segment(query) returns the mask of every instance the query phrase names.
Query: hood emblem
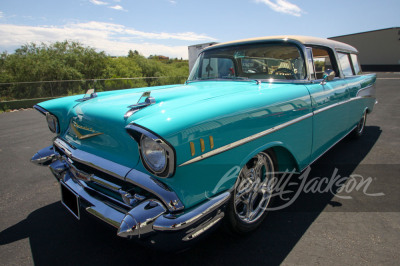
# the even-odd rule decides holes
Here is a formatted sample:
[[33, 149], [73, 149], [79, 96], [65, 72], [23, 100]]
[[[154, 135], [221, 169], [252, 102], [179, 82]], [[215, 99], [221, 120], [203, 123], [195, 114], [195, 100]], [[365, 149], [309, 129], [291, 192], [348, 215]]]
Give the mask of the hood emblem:
[[[79, 124], [74, 121], [71, 121], [70, 126], [70, 127], [78, 138], [79, 139], [85, 139], [100, 135], [104, 134], [103, 133], [99, 132], [97, 132], [91, 128], [79, 125]], [[89, 134], [82, 134], [78, 129], [90, 132]]]
[[[126, 112], [124, 116], [125, 119], [129, 118], [132, 115], [139, 110], [148, 106], [156, 103], [155, 98], [150, 96], [151, 91], [145, 91], [139, 99], [137, 103], [133, 105], [128, 106], [128, 108], [132, 108]], [[141, 102], [142, 97], [143, 98], [145, 98], [145, 100]]]

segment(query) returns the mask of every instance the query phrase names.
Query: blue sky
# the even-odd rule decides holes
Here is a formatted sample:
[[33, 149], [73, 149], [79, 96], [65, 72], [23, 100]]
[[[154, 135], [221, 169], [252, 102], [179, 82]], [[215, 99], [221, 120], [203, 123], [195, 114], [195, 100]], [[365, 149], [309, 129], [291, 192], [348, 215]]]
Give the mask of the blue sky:
[[6, 51], [11, 53], [21, 45], [32, 42], [38, 43], [42, 42], [49, 43], [66, 40], [75, 40], [111, 55], [127, 55], [129, 49], [136, 50], [146, 56], [153, 54], [187, 58], [187, 46], [207, 42], [221, 42], [254, 37], [291, 34], [329, 37], [379, 29], [400, 26], [400, 0], [348, 0], [324, 1], [310, 0], [306, 1], [296, 0], [149, 0], [142, 1], [129, 0], [33, 0], [2, 0], [0, 4], [0, 52]]

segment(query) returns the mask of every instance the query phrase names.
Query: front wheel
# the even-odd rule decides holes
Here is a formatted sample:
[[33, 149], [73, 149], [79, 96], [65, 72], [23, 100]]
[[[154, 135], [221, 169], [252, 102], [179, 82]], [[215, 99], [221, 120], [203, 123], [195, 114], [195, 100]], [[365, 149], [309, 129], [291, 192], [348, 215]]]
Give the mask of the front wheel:
[[264, 219], [267, 213], [267, 208], [271, 203], [272, 195], [276, 181], [274, 174], [275, 170], [275, 160], [272, 152], [267, 151], [259, 153], [246, 163], [241, 170], [233, 191], [232, 196], [228, 204], [227, 209], [226, 221], [227, 225], [231, 231], [241, 234], [249, 232], [257, 228]]

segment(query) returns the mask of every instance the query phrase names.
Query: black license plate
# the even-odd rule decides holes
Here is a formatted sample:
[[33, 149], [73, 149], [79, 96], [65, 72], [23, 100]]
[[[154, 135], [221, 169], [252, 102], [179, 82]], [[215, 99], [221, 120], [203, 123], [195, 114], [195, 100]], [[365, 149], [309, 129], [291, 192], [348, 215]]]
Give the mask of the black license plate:
[[64, 206], [78, 219], [80, 219], [80, 218], [79, 197], [69, 188], [61, 182], [60, 181], [61, 187], [61, 201]]

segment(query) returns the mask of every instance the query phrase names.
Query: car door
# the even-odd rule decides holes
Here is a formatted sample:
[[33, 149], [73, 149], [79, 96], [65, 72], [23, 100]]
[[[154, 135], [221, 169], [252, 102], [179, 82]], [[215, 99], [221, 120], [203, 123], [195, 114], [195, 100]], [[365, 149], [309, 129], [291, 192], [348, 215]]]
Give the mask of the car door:
[[[307, 85], [311, 97], [313, 113], [313, 127], [312, 131], [313, 137], [313, 142], [311, 154], [311, 162], [316, 159], [339, 140], [347, 133], [349, 123], [348, 118], [348, 106], [344, 103], [350, 98], [347, 82], [341, 77], [335, 55], [331, 49], [324, 47], [308, 47], [309, 58], [312, 55], [312, 64], [314, 73], [311, 73], [314, 79], [312, 83]], [[335, 77], [332, 81], [323, 82], [323, 77], [324, 73], [327, 69], [331, 69], [335, 71]]]

